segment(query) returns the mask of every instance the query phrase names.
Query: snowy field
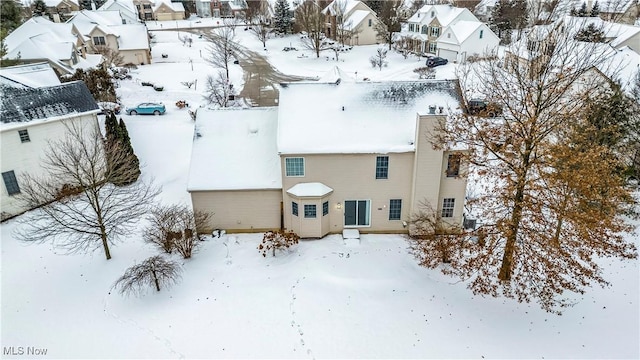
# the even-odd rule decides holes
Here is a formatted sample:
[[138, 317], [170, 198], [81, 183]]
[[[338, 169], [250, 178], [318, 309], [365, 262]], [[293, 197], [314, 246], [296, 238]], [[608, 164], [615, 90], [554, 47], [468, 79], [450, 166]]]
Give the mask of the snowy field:
[[[128, 267], [158, 253], [142, 241], [140, 233], [134, 233], [112, 248], [113, 260], [105, 261], [103, 253], [62, 255], [48, 245], [24, 245], [11, 238], [17, 222], [11, 221], [1, 224], [2, 287], [1, 310], [3, 358], [115, 358], [563, 358], [640, 358], [640, 279], [638, 261], [601, 260], [611, 287], [590, 289], [585, 296], [575, 298], [576, 304], [559, 316], [546, 313], [535, 304], [520, 304], [512, 300], [477, 297], [465, 288], [465, 284], [418, 266], [408, 252], [406, 237], [399, 235], [363, 235], [361, 243], [345, 245], [338, 235], [301, 243], [290, 252], [263, 259], [257, 249], [261, 234], [236, 234], [208, 239], [191, 261], [178, 260], [184, 265], [183, 281], [169, 290], [126, 299], [110, 289], [112, 284]], [[163, 100], [168, 107], [165, 116], [124, 116], [136, 153], [144, 166], [142, 175], [164, 188], [160, 200], [165, 203], [190, 203], [186, 189], [193, 125], [186, 109], [175, 108], [176, 100], [187, 100], [193, 107], [202, 104], [201, 90], [207, 74], [216, 72], [198, 56], [207, 45], [195, 36], [191, 49], [180, 45], [177, 32], [157, 32], [153, 52], [155, 63], [135, 70], [134, 79], [120, 82], [121, 101], [128, 106], [144, 100]], [[302, 52], [283, 52], [281, 48], [290, 44], [300, 49], [295, 36], [267, 41], [269, 59], [282, 73], [321, 77], [337, 64], [346, 72], [377, 80], [418, 79], [412, 70], [425, 62], [390, 54], [388, 67], [378, 72], [367, 63], [376, 46], [355, 49], [338, 62], [324, 59], [298, 58]], [[252, 49], [264, 51], [257, 40], [239, 28], [239, 42]], [[235, 85], [241, 87], [242, 72], [238, 65], [232, 65], [231, 76]], [[437, 69], [439, 78], [454, 76], [454, 63]], [[163, 93], [139, 85], [140, 80], [164, 85]], [[188, 89], [179, 83], [198, 79], [198, 89]], [[21, 349], [32, 354], [14, 356]], [[163, 30], [171, 26], [172, 22], [163, 24]]]

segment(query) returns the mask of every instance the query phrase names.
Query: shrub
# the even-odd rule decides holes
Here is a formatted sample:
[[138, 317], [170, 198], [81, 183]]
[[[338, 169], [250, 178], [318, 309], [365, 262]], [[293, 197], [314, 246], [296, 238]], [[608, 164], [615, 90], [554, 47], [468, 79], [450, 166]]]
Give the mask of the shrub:
[[435, 70], [432, 68], [428, 67], [424, 66], [426, 67], [420, 67], [413, 70], [413, 72], [418, 74], [420, 79], [435, 79]]
[[281, 250], [287, 249], [293, 245], [298, 244], [300, 237], [293, 232], [285, 232], [280, 230], [278, 231], [270, 231], [266, 232], [263, 238], [262, 243], [258, 246], [258, 250], [262, 253], [263, 257], [266, 257], [268, 251], [272, 251], [272, 256], [276, 256], [276, 250]]
[[161, 287], [167, 287], [176, 283], [181, 279], [181, 269], [179, 264], [174, 261], [166, 259], [160, 255], [156, 255], [147, 259], [141, 263], [128, 268], [122, 276], [114, 283], [113, 288], [119, 288], [120, 294], [127, 295], [133, 294], [140, 295], [144, 293], [144, 289], [148, 287], [154, 288], [160, 292]]

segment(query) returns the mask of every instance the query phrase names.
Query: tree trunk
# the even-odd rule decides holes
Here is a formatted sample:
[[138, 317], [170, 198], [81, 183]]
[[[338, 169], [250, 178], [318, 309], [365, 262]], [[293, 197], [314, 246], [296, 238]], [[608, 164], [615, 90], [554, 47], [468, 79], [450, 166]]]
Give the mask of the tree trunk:
[[155, 269], [151, 271], [153, 272], [152, 273], [156, 288], [156, 289], [159, 293], [160, 289], [159, 280], [158, 280]]

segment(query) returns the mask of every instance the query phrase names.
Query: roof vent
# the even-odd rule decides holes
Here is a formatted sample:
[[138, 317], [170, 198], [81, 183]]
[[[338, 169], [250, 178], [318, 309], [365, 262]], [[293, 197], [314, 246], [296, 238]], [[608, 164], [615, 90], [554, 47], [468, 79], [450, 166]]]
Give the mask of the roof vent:
[[429, 114], [435, 114], [436, 108], [436, 106], [429, 106]]
[[438, 108], [438, 112], [439, 114], [443, 114], [444, 107], [443, 106], [439, 106]]

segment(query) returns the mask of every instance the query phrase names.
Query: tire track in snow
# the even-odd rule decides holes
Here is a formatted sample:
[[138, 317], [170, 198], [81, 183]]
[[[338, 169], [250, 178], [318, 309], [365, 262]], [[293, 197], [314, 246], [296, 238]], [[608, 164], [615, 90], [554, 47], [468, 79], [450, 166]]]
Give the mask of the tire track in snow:
[[[297, 297], [296, 295], [297, 287], [299, 284], [301, 279], [305, 279], [305, 277], [297, 279], [295, 283], [291, 288], [291, 297], [290, 308], [292, 319], [291, 323], [291, 327], [294, 328], [300, 339], [299, 343], [302, 348], [306, 353], [310, 357], [315, 360], [312, 350], [306, 346], [304, 339], [304, 332], [302, 327], [296, 320], [295, 304]], [[294, 347], [294, 351], [296, 351], [296, 347]]]
[[107, 297], [111, 294], [107, 294], [103, 299], [103, 311], [106, 315], [111, 317], [117, 321], [122, 324], [132, 325], [140, 330], [144, 331], [167, 348], [174, 357], [180, 359], [184, 359], [187, 357], [185, 355], [173, 349], [171, 342], [167, 339], [159, 336], [154, 332], [150, 329], [140, 325], [139, 323], [131, 319], [124, 319], [116, 314], [110, 311], [108, 307]]

